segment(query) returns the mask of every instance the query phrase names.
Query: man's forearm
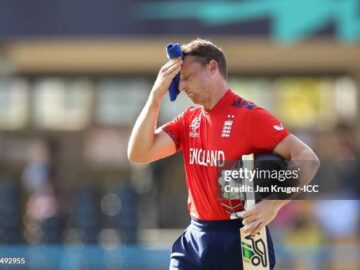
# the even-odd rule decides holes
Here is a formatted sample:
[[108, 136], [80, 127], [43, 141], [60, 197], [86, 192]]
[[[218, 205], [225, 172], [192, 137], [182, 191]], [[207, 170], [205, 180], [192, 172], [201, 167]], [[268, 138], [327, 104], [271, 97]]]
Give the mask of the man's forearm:
[[135, 163], [145, 163], [168, 156], [176, 151], [175, 147], [169, 138], [161, 136], [162, 133], [156, 134], [156, 129], [158, 116], [162, 99], [167, 92], [174, 77], [180, 72], [182, 64], [182, 58], [180, 58], [170, 60], [161, 67], [148, 99], [135, 124], [130, 137], [128, 147], [128, 159]]
[[295, 167], [299, 169], [299, 184], [304, 185], [309, 184], [315, 175], [320, 165], [320, 162], [318, 158], [314, 152], [310, 149], [309, 148], [305, 148], [291, 158], [292, 167]]
[[130, 161], [137, 162], [142, 162], [142, 159], [146, 159], [146, 157], [150, 151], [155, 139], [155, 132], [157, 124], [158, 114], [159, 114], [162, 97], [158, 97], [151, 93], [145, 105], [137, 119], [134, 126], [129, 140], [128, 149], [128, 157]]
[[[291, 157], [290, 164], [290, 170], [299, 170], [298, 186], [301, 186], [309, 184], [315, 175], [320, 165], [320, 161], [314, 152], [310, 148], [306, 148], [301, 151], [295, 154]], [[278, 201], [274, 202], [276, 206], [280, 209], [292, 200], [277, 200]], [[296, 193], [291, 196], [292, 199], [300, 194]]]

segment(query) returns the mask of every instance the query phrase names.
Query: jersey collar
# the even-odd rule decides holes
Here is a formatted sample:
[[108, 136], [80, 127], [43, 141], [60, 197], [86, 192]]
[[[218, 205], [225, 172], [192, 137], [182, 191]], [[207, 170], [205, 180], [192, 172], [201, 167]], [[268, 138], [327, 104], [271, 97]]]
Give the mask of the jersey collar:
[[212, 114], [222, 110], [228, 103], [233, 97], [235, 94], [230, 90], [232, 89], [228, 89], [223, 96], [216, 104], [212, 109], [208, 110], [207, 110], [202, 107], [203, 112], [206, 114]]

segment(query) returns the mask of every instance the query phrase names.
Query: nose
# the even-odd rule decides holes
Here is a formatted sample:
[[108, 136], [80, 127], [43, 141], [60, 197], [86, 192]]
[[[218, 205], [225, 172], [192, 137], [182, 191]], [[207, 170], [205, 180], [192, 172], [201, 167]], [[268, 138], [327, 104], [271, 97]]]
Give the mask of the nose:
[[185, 82], [184, 81], [180, 79], [179, 84], [179, 89], [181, 92], [186, 90], [186, 86], [187, 87]]

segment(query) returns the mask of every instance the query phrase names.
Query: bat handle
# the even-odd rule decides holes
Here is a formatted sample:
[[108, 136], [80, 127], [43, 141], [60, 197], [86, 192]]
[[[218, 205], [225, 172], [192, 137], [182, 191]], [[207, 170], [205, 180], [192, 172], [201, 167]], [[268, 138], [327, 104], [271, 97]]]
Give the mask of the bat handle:
[[230, 219], [236, 219], [243, 218], [243, 216], [245, 213], [245, 211], [241, 211], [239, 212], [233, 213], [230, 215]]

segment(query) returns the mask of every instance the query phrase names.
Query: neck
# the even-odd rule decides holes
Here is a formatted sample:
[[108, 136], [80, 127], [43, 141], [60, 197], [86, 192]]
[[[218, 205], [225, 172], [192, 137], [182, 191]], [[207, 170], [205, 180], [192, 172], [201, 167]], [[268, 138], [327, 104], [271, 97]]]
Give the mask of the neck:
[[224, 95], [228, 89], [229, 89], [227, 84], [226, 81], [224, 81], [214, 86], [211, 90], [211, 94], [208, 100], [202, 104], [205, 110], [211, 110], [219, 101]]

